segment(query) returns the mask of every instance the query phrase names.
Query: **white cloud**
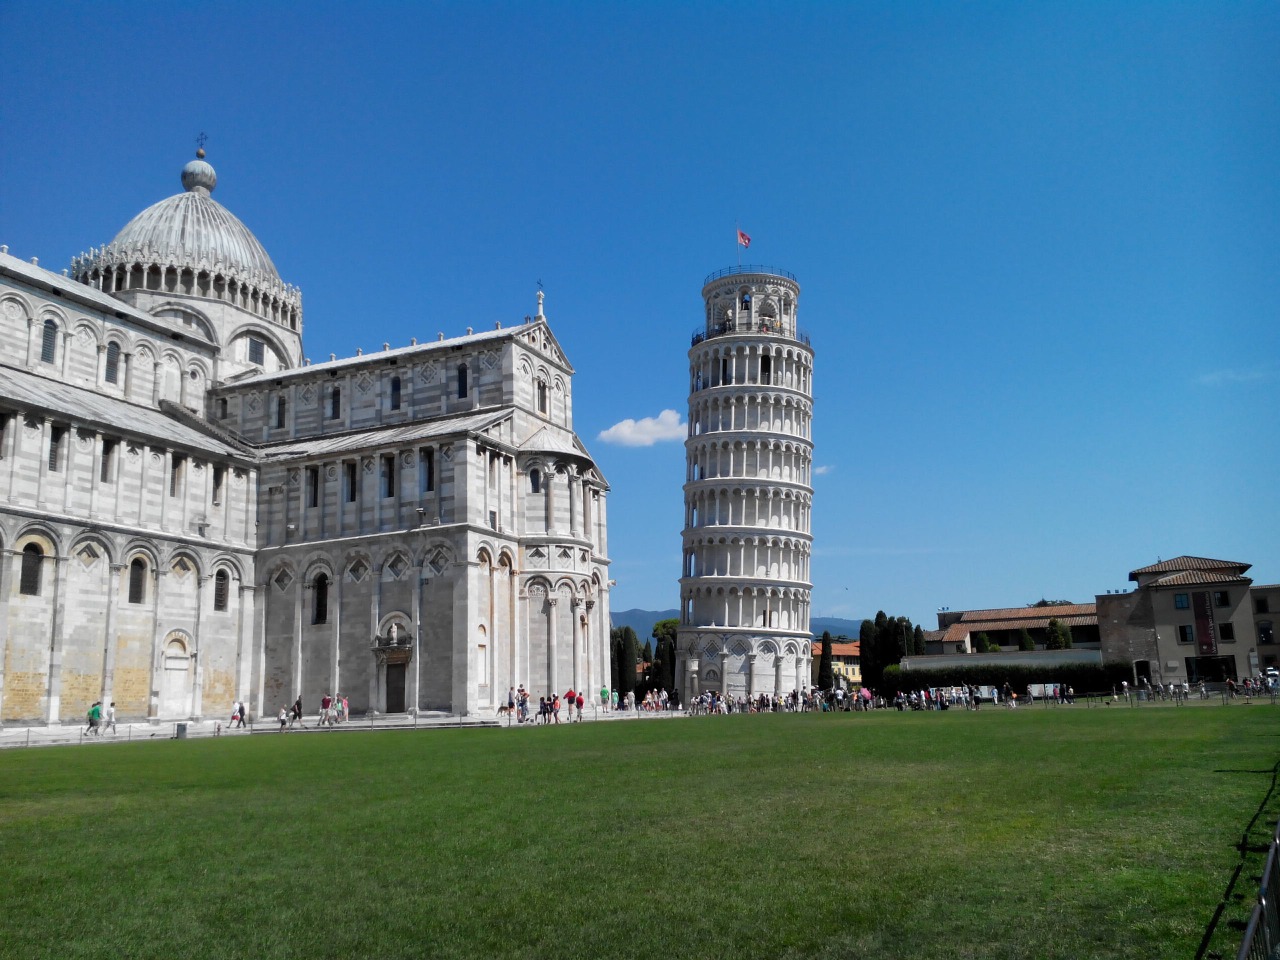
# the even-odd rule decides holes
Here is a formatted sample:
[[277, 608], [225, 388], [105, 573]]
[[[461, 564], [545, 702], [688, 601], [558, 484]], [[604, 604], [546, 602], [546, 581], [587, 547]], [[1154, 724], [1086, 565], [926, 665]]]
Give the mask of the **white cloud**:
[[681, 421], [680, 415], [675, 410], [665, 409], [656, 417], [646, 417], [639, 420], [627, 418], [598, 434], [598, 439], [607, 443], [635, 447], [647, 447], [659, 442], [685, 439], [687, 432], [687, 424]]
[[823, 476], [831, 473], [834, 469], [834, 467], [830, 465], [822, 465], [814, 468], [814, 475]]
[[1269, 371], [1258, 369], [1248, 370], [1224, 369], [1201, 374], [1197, 379], [1198, 384], [1206, 386], [1215, 386], [1252, 383], [1268, 379], [1272, 376]]

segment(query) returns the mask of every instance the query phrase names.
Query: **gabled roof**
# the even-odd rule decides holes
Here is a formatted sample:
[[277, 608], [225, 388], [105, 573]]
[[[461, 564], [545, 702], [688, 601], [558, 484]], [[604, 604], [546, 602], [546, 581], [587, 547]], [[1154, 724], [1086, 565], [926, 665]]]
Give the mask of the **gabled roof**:
[[[1047, 624], [1048, 619], [1081, 616], [1096, 616], [1096, 603], [1090, 603], [1025, 607], [962, 611], [960, 622], [966, 623], [974, 621], [1001, 621], [1042, 620]], [[1023, 624], [1016, 623], [1009, 626], [1002, 626], [995, 629], [1016, 629]]]
[[1242, 574], [1250, 568], [1251, 564], [1225, 560], [1188, 556], [1184, 555], [1130, 571], [1129, 580], [1137, 581], [1140, 576], [1145, 575], [1186, 571], [1213, 571], [1228, 572], [1238, 575]]
[[[846, 657], [860, 657], [860, 641], [840, 642], [833, 641], [831, 645], [833, 658]], [[821, 654], [822, 642], [820, 636], [813, 639], [815, 659]]]
[[544, 452], [550, 452], [590, 458], [585, 449], [577, 439], [575, 434], [566, 436], [564, 432], [555, 430], [550, 427], [542, 427], [518, 446], [523, 451]]
[[985, 621], [962, 621], [951, 624], [940, 639], [944, 642], [961, 642], [967, 637], [978, 633], [1022, 629], [1046, 629], [1051, 619], [1057, 619], [1064, 627], [1097, 626], [1097, 613], [1066, 615], [1050, 612], [1055, 610], [1072, 609], [1085, 605], [1072, 605], [1071, 608], [1056, 607], [1034, 608], [1043, 612], [1037, 617], [1030, 617], [1020, 620], [1001, 619]]
[[31, 411], [45, 411], [67, 419], [78, 426], [104, 428], [123, 437], [134, 437], [146, 442], [243, 460], [253, 459], [241, 449], [192, 425], [198, 418], [187, 423], [152, 408], [0, 364], [0, 396], [6, 402]]
[[1224, 572], [1190, 570], [1166, 574], [1148, 582], [1146, 586], [1155, 587], [1201, 585], [1232, 583], [1250, 583], [1248, 578]]
[[411, 423], [400, 426], [374, 428], [264, 445], [258, 449], [264, 459], [276, 459], [290, 457], [311, 457], [370, 449], [484, 430], [513, 415], [510, 407], [499, 410]]
[[408, 361], [458, 347], [469, 346], [512, 338], [531, 325], [520, 324], [456, 337], [418, 343], [407, 346], [315, 363], [306, 366], [274, 371], [228, 381], [218, 386], [240, 388], [246, 386], [303, 378], [320, 373], [367, 367], [383, 367], [389, 360]]

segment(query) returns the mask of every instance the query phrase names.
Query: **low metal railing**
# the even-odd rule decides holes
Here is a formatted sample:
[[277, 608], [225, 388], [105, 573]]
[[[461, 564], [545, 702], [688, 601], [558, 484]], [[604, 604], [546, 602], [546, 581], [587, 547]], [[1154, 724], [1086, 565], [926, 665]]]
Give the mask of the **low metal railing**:
[[717, 271], [707, 276], [704, 281], [704, 287], [715, 280], [728, 276], [747, 274], [757, 274], [781, 277], [798, 283], [796, 276], [787, 270], [770, 266], [756, 265], [738, 265]]
[[1237, 955], [1237, 960], [1268, 960], [1280, 946], [1280, 824], [1278, 824], [1270, 846], [1261, 879], [1259, 895], [1247, 925], [1243, 941]]
[[691, 347], [711, 338], [723, 336], [753, 334], [770, 336], [797, 341], [807, 346], [812, 346], [808, 333], [798, 328], [791, 333], [775, 324], [766, 325], [762, 324], [737, 326], [730, 323], [726, 323], [709, 329], [696, 329], [691, 336]]

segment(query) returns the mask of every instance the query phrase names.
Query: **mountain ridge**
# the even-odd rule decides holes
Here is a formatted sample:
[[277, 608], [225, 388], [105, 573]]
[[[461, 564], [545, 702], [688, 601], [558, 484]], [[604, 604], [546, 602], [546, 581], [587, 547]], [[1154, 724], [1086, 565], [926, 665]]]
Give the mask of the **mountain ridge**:
[[[675, 608], [664, 610], [647, 610], [639, 608], [611, 612], [612, 626], [616, 628], [630, 626], [636, 633], [641, 642], [651, 638], [654, 624], [662, 619], [679, 618], [679, 610]], [[833, 637], [842, 636], [857, 640], [863, 618], [853, 619], [830, 617], [812, 617], [810, 623], [811, 631], [815, 637], [820, 637], [824, 631], [830, 631]]]

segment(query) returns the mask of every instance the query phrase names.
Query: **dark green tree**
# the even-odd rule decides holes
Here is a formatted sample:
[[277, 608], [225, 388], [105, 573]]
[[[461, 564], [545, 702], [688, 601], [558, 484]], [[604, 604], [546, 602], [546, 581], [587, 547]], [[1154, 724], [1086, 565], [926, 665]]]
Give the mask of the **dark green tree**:
[[973, 637], [972, 645], [975, 651], [984, 653], [990, 651], [993, 645], [988, 635], [983, 631]]
[[1068, 624], [1060, 622], [1060, 635], [1063, 645], [1063, 649], [1071, 649], [1073, 646], [1073, 639], [1070, 627]]
[[1048, 624], [1046, 632], [1045, 649], [1052, 650], [1064, 649], [1066, 645], [1066, 641], [1062, 634], [1062, 627], [1058, 618], [1051, 618]]
[[859, 633], [860, 667], [864, 685], [873, 688], [878, 685], [880, 678], [880, 669], [876, 654], [876, 637], [875, 624], [870, 620], [862, 620]]
[[624, 637], [623, 628], [615, 627], [610, 630], [610, 685], [612, 690], [621, 690], [621, 665], [624, 653]]
[[652, 687], [664, 689], [670, 692], [675, 688], [676, 644], [679, 622], [678, 618], [668, 618], [655, 623], [652, 632], [652, 638], [654, 642], [653, 655], [653, 663], [650, 670], [650, 683]]
[[824, 631], [821, 640], [821, 650], [817, 681], [818, 689], [829, 690], [833, 688], [835, 684], [833, 667], [832, 638], [829, 631]]
[[1031, 651], [1035, 649], [1035, 644], [1032, 637], [1026, 628], [1021, 628], [1018, 633], [1017, 642], [1019, 650], [1024, 651]]
[[622, 644], [623, 649], [620, 661], [618, 690], [621, 695], [635, 691], [637, 678], [636, 671], [637, 661], [640, 651], [637, 635], [632, 627], [627, 626], [623, 628]]
[[924, 632], [921, 626], [917, 624], [914, 628], [912, 640], [912, 651], [913, 655], [924, 655], [925, 651], [925, 641]]

